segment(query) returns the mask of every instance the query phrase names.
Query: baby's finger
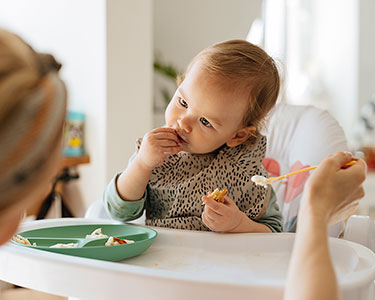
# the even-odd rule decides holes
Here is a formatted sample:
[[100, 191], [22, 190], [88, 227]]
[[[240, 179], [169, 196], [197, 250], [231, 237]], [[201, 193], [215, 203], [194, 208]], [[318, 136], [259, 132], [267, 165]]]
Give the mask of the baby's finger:
[[228, 196], [224, 196], [224, 201], [223, 203], [228, 206], [232, 206], [234, 205], [236, 206], [235, 202], [229, 197]]
[[164, 140], [164, 139], [168, 140], [172, 140], [178, 142], [178, 137], [176, 133], [174, 132], [158, 132], [153, 134], [156, 139], [160, 140]]
[[209, 219], [205, 213], [204, 211], [202, 214], [202, 220], [205, 225], [211, 229], [213, 228], [214, 220]]
[[172, 128], [168, 127], [158, 127], [160, 128], [156, 128], [150, 131], [153, 133], [171, 133], [175, 134], [176, 132], [176, 130]]
[[216, 201], [206, 196], [203, 196], [202, 199], [203, 203], [207, 205], [205, 206], [211, 209], [217, 213], [217, 214], [222, 215], [224, 214], [225, 206], [223, 203], [219, 203]]
[[159, 141], [161, 147], [176, 147], [181, 145], [176, 141], [168, 139], [162, 139], [161, 141], [160, 139], [160, 143]]
[[205, 214], [209, 219], [215, 221], [217, 220], [222, 216], [220, 215], [213, 210], [211, 209], [207, 206], [205, 208], [204, 214], [205, 212]]

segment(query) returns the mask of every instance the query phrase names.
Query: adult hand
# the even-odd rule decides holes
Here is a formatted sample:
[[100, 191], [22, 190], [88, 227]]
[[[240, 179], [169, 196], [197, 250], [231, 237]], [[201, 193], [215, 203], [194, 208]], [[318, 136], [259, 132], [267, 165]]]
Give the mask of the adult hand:
[[169, 128], [157, 128], [152, 130], [145, 135], [142, 140], [141, 146], [137, 155], [138, 162], [142, 163], [143, 167], [148, 170], [152, 170], [156, 167], [160, 165], [168, 155], [174, 154], [180, 152], [182, 149], [182, 147], [178, 140], [178, 138], [175, 129]]
[[213, 231], [218, 232], [229, 232], [235, 229], [241, 222], [243, 212], [240, 211], [236, 205], [233, 200], [226, 196], [224, 198], [224, 203], [218, 202], [206, 196], [202, 196], [202, 200], [205, 205], [204, 210], [202, 214], [202, 220], [205, 225]]
[[353, 159], [351, 153], [345, 152], [340, 152], [325, 159], [313, 173], [310, 177], [306, 184], [301, 206], [302, 213], [308, 212], [316, 216], [322, 217], [326, 221], [331, 223], [340, 221], [346, 218], [350, 213], [354, 211], [359, 201], [364, 195], [362, 184], [366, 176], [366, 164], [361, 160], [357, 158], [354, 165], [348, 167], [344, 166]]

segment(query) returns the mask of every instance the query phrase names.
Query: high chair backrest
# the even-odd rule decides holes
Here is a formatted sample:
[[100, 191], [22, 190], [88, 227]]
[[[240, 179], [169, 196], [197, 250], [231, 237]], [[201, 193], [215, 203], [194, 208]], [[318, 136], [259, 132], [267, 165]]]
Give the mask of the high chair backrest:
[[[267, 146], [266, 157], [263, 164], [271, 176], [278, 176], [310, 166], [317, 165], [327, 156], [339, 151], [347, 151], [347, 144], [344, 132], [340, 125], [328, 112], [312, 106], [306, 106], [294, 105], [282, 103], [277, 105], [270, 114], [268, 124], [263, 134], [267, 135]], [[278, 200], [278, 204], [282, 212], [283, 218], [284, 231], [295, 231], [298, 209], [304, 185], [310, 174], [307, 172], [289, 177], [286, 181], [278, 182], [273, 184]], [[337, 236], [342, 229], [342, 223], [331, 227], [329, 231], [331, 236]]]

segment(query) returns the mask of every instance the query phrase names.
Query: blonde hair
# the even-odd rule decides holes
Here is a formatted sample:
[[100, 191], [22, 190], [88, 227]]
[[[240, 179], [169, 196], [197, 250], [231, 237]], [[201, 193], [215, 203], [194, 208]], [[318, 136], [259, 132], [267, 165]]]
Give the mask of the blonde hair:
[[51, 55], [37, 53], [17, 35], [0, 29], [0, 159], [0, 210], [5, 209], [17, 202], [16, 200], [29, 189], [35, 187], [35, 184], [47, 184], [38, 182], [41, 176], [51, 164], [49, 157], [61, 144], [63, 123], [65, 118], [66, 102], [66, 91], [65, 86], [59, 78], [57, 73], [61, 65], [57, 63]]
[[254, 126], [259, 130], [264, 125], [263, 122], [266, 116], [276, 103], [280, 88], [280, 79], [277, 67], [275, 62], [263, 49], [244, 40], [231, 40], [215, 44], [205, 49], [196, 55], [190, 63], [183, 77], [178, 79], [178, 84], [180, 84], [185, 76], [191, 69], [194, 64], [198, 62], [202, 63], [202, 67], [223, 87], [244, 93], [248, 100], [248, 106], [247, 111], [243, 117], [243, 122], [244, 126]]

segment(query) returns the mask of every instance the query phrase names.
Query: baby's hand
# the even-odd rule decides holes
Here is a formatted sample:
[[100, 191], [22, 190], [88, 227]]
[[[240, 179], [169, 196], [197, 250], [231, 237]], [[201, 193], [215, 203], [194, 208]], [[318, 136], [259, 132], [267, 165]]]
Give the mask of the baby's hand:
[[137, 155], [137, 158], [139, 161], [146, 169], [151, 170], [160, 165], [168, 155], [174, 154], [180, 152], [182, 149], [182, 147], [178, 140], [178, 138], [175, 130], [171, 128], [157, 128], [152, 130], [145, 135], [142, 140], [141, 146]]
[[242, 213], [233, 201], [233, 200], [226, 196], [224, 198], [224, 202], [222, 203], [216, 201], [206, 196], [202, 196], [202, 200], [205, 205], [204, 210], [202, 214], [202, 220], [205, 225], [213, 231], [218, 232], [229, 232], [233, 230], [241, 223]]

